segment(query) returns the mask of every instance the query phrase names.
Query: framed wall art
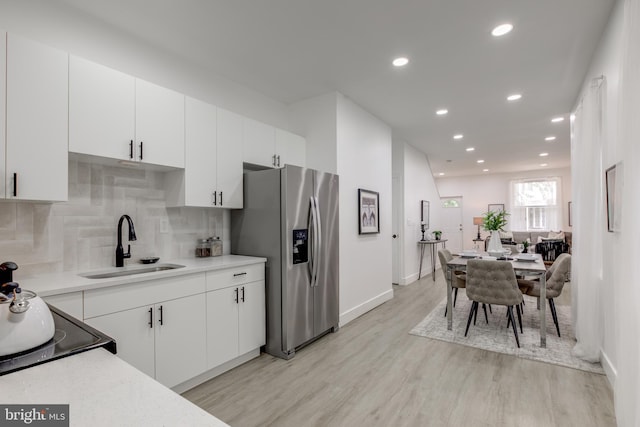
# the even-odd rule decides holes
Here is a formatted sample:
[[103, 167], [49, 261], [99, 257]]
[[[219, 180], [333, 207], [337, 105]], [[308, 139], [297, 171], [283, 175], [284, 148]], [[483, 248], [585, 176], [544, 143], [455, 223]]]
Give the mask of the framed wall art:
[[568, 203], [568, 225], [571, 226], [572, 226], [572, 203], [570, 200]]
[[505, 205], [503, 204], [489, 204], [488, 207], [488, 212], [500, 212], [505, 210]]
[[621, 203], [620, 180], [622, 168], [622, 163], [618, 163], [608, 168], [605, 173], [606, 204], [607, 220], [607, 230], [610, 232], [618, 231], [619, 227], [621, 211]]
[[424, 230], [428, 230], [429, 228], [429, 201], [422, 200], [420, 203], [421, 213], [421, 225], [423, 226]]
[[380, 233], [379, 202], [379, 193], [372, 191], [362, 189], [358, 189], [358, 196], [359, 234], [371, 234]]

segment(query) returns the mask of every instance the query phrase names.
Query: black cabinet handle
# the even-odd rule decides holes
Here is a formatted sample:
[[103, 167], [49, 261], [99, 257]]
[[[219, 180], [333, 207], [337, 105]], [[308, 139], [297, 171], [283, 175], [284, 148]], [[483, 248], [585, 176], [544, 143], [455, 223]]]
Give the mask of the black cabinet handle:
[[162, 304], [159, 308], [160, 313], [160, 317], [159, 321], [160, 325], [163, 325], [163, 308]]
[[130, 154], [129, 156], [132, 161], [134, 158], [134, 154], [133, 149], [134, 151], [133, 144], [133, 140], [130, 140]]
[[220, 206], [224, 205], [223, 204], [223, 194], [221, 190], [220, 195]]
[[242, 292], [241, 301], [244, 302], [245, 300], [245, 288], [244, 286], [241, 288]]
[[141, 141], [140, 144], [140, 154], [139, 159], [142, 160], [143, 160], [143, 141]]
[[239, 302], [238, 299], [238, 288], [235, 288], [234, 291], [235, 296], [234, 300], [236, 304], [237, 303]]
[[276, 166], [276, 157], [275, 153], [272, 157], [272, 165], [275, 166]]
[[216, 206], [217, 204], [217, 193], [215, 190], [213, 193], [213, 205]]
[[153, 308], [149, 308], [148, 313], [149, 311], [149, 321], [148, 323], [150, 328], [153, 328]]
[[234, 273], [233, 276], [235, 277], [244, 275], [248, 274], [245, 272], [241, 272], [243, 273]]
[[13, 197], [17, 197], [17, 173], [14, 173], [13, 176]]
[[277, 167], [280, 167], [280, 155], [277, 155]]

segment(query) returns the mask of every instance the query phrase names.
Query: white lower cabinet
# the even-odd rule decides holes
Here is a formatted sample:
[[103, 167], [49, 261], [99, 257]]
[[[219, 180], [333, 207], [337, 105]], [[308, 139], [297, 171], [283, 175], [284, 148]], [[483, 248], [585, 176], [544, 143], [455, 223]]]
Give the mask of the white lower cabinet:
[[[85, 323], [113, 337], [116, 341], [118, 356], [135, 367], [153, 377], [166, 386], [173, 387], [206, 371], [206, 312], [204, 288], [204, 273], [199, 274], [88, 291], [85, 291]], [[186, 296], [175, 298], [181, 294]]]
[[265, 296], [264, 264], [260, 263], [256, 265], [207, 273], [207, 340], [208, 368], [213, 368], [234, 358], [243, 355], [264, 345], [266, 341]]

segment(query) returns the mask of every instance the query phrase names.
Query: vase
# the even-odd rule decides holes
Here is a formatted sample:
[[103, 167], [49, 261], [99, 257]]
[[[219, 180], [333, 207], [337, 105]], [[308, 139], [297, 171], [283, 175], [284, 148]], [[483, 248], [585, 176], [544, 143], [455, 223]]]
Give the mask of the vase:
[[500, 238], [500, 234], [499, 231], [495, 230], [496, 231], [491, 231], [491, 235], [487, 251], [489, 254], [496, 253], [502, 253], [503, 249]]

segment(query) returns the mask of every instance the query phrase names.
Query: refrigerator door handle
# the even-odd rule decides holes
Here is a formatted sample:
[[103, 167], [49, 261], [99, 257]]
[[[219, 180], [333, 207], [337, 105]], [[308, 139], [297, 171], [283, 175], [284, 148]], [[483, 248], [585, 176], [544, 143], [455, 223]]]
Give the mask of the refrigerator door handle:
[[315, 223], [316, 225], [315, 212], [316, 214], [315, 208], [314, 197], [310, 197], [309, 224], [309, 230], [310, 248], [309, 261], [310, 285], [312, 288], [315, 284], [315, 280], [316, 262], [315, 258], [316, 254], [316, 247], [315, 243], [316, 239], [316, 232]]
[[320, 265], [321, 258], [322, 238], [322, 234], [320, 212], [319, 201], [317, 197], [314, 197], [314, 201], [315, 213], [314, 217], [316, 222], [315, 227], [316, 237], [315, 235], [314, 242], [316, 246], [314, 257], [315, 255], [316, 259], [314, 261], [315, 275], [314, 286], [318, 286], [318, 277]]

